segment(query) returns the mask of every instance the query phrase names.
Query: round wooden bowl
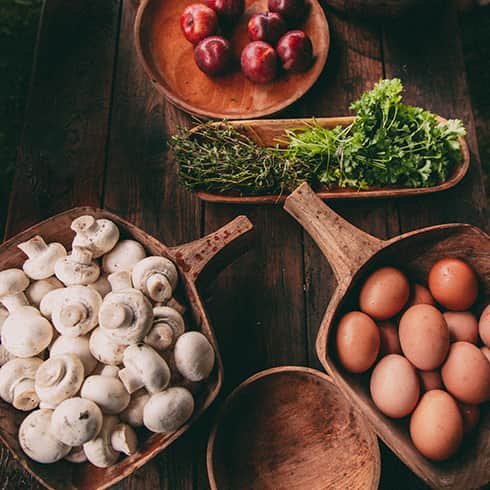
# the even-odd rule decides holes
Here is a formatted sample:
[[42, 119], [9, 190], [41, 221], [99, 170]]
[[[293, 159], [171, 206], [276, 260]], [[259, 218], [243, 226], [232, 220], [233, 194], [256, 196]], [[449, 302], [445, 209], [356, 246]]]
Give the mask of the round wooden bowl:
[[254, 84], [240, 72], [239, 61], [241, 51], [248, 42], [247, 27], [248, 20], [254, 13], [267, 10], [267, 0], [246, 0], [246, 12], [233, 32], [232, 39], [236, 65], [232, 73], [221, 77], [213, 78], [208, 77], [198, 69], [194, 61], [193, 47], [183, 36], [180, 26], [180, 16], [185, 6], [194, 2], [190, 0], [142, 0], [138, 10], [135, 22], [135, 40], [138, 56], [148, 76], [156, 88], [160, 92], [179, 108], [192, 114], [213, 118], [240, 119], [257, 118], [275, 113], [287, 107], [306, 93], [320, 75], [326, 62], [330, 41], [328, 24], [323, 10], [317, 0], [309, 0], [309, 12], [303, 23], [299, 27], [307, 33], [312, 41], [315, 59], [313, 65], [304, 73], [282, 73], [275, 81], [268, 84]]
[[319, 490], [343, 488], [369, 490], [377, 490], [380, 476], [380, 455], [376, 436], [326, 374], [306, 367], [284, 366], [263, 371], [247, 379], [229, 395], [210, 435], [207, 451], [207, 466], [211, 490], [287, 489], [292, 490]]

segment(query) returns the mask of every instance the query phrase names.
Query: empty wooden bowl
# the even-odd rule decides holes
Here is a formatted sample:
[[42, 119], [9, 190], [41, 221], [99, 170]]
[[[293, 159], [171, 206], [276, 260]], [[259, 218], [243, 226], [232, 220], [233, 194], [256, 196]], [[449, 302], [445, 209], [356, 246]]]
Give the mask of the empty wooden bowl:
[[89, 463], [75, 464], [63, 460], [57, 463], [45, 465], [37, 463], [28, 458], [19, 446], [17, 435], [19, 425], [27, 414], [16, 410], [12, 406], [0, 401], [0, 439], [8, 448], [15, 459], [41, 483], [50, 489], [76, 489], [91, 490], [107, 488], [135, 471], [168, 446], [191, 426], [215, 399], [221, 387], [223, 374], [222, 364], [215, 337], [196, 288], [196, 281], [209, 280], [219, 267], [238, 253], [243, 252], [247, 244], [246, 240], [235, 240], [242, 236], [249, 236], [253, 226], [246, 217], [240, 216], [212, 234], [190, 243], [173, 248], [169, 248], [137, 227], [113, 214], [103, 210], [85, 207], [81, 207], [62, 213], [38, 224], [17, 235], [0, 246], [0, 270], [21, 266], [25, 259], [23, 253], [17, 248], [18, 244], [39, 234], [48, 242], [60, 242], [70, 249], [73, 235], [69, 224], [80, 215], [90, 214], [98, 218], [108, 218], [118, 225], [122, 238], [132, 238], [143, 244], [149, 254], [166, 256], [176, 263], [180, 277], [177, 294], [189, 309], [186, 318], [188, 329], [201, 331], [211, 341], [216, 353], [216, 363], [212, 373], [195, 391], [196, 405], [192, 418], [176, 432], [165, 434], [152, 434], [142, 429], [139, 434], [139, 448], [136, 454], [123, 458], [116, 464], [106, 469], [97, 468]]
[[269, 490], [320, 490], [346, 488], [353, 490], [374, 490], [378, 488], [380, 473], [380, 455], [376, 436], [326, 374], [306, 367], [284, 366], [263, 371], [249, 378], [233, 391], [226, 401], [211, 433], [207, 450], [207, 463], [209, 479], [212, 490], [248, 490], [252, 489]]
[[240, 70], [240, 52], [248, 42], [247, 25], [249, 19], [254, 13], [267, 11], [267, 0], [246, 0], [246, 10], [230, 39], [233, 45], [235, 64], [233, 71], [229, 74], [221, 77], [210, 78], [200, 71], [194, 61], [193, 46], [184, 38], [180, 25], [180, 15], [185, 7], [194, 0], [142, 0], [135, 21], [135, 40], [138, 56], [146, 73], [156, 88], [160, 92], [179, 108], [190, 113], [211, 118], [242, 119], [266, 116], [284, 109], [305, 94], [318, 78], [324, 68], [329, 48], [330, 40], [328, 24], [323, 10], [317, 0], [307, 0], [310, 6], [308, 15], [300, 26], [311, 39], [313, 45], [314, 63], [305, 73], [281, 73], [273, 82], [266, 84], [256, 84], [248, 80]]
[[369, 392], [369, 374], [355, 375], [346, 372], [338, 362], [332, 340], [338, 322], [343, 314], [358, 308], [359, 288], [370, 273], [382, 266], [391, 265], [400, 268], [415, 282], [426, 283], [429, 270], [438, 259], [445, 257], [459, 257], [468, 262], [478, 274], [480, 281], [480, 295], [475, 309], [479, 312], [490, 300], [490, 237], [480, 229], [466, 224], [451, 224], [434, 226], [410, 232], [386, 241], [380, 240], [358, 229], [343, 219], [321, 201], [307, 184], [303, 184], [287, 198], [284, 207], [305, 229], [312, 237], [331, 265], [338, 282], [337, 288], [328, 306], [317, 337], [316, 350], [322, 364], [345, 395], [367, 418], [377, 433], [401, 460], [430, 485], [435, 488], [469, 489], [486, 485], [490, 480], [490, 416], [488, 405], [482, 405], [480, 421], [475, 433], [465, 440], [458, 453], [447, 461], [438, 463], [428, 460], [418, 452], [412, 443], [408, 431], [408, 420], [397, 421], [384, 416], [374, 405]]

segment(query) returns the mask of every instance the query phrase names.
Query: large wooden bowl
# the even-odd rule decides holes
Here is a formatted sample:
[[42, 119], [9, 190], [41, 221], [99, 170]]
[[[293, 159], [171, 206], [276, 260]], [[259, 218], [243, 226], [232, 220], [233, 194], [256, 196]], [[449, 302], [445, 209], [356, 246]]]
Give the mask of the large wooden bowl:
[[376, 437], [365, 421], [353, 408], [327, 375], [307, 367], [283, 366], [258, 373], [245, 381], [227, 398], [209, 438], [207, 453], [207, 464], [211, 490], [324, 490], [329, 489], [374, 490], [378, 488], [380, 473], [380, 455]]
[[23, 253], [16, 246], [37, 234], [43, 236], [47, 242], [57, 241], [70, 248], [74, 236], [69, 226], [74, 218], [86, 214], [91, 214], [98, 218], [108, 218], [117, 224], [123, 238], [132, 238], [140, 242], [150, 254], [166, 256], [175, 262], [178, 268], [180, 277], [180, 285], [177, 293], [189, 308], [190, 312], [187, 318], [188, 328], [201, 331], [210, 340], [216, 352], [216, 365], [210, 377], [199, 386], [196, 395], [196, 407], [192, 418], [176, 432], [165, 434], [151, 434], [147, 431], [141, 430], [139, 448], [136, 454], [122, 459], [116, 464], [106, 469], [97, 468], [89, 463], [75, 464], [64, 461], [48, 465], [39, 464], [28, 458], [19, 446], [17, 435], [19, 426], [27, 413], [18, 411], [4, 402], [0, 402], [0, 439], [8, 448], [15, 459], [42, 484], [52, 490], [73, 489], [87, 490], [104, 489], [124, 478], [143, 465], [167, 447], [193, 424], [217, 396], [222, 384], [223, 370], [221, 359], [214, 334], [197, 291], [196, 284], [197, 279], [209, 280], [212, 274], [239, 252], [243, 252], [247, 241], [235, 239], [243, 235], [249, 236], [253, 226], [246, 217], [240, 216], [217, 231], [199, 240], [173, 248], [169, 248], [137, 227], [113, 214], [103, 210], [85, 207], [81, 207], [60, 214], [38, 224], [17, 235], [0, 246], [0, 270], [12, 267], [19, 267], [24, 261]]
[[317, 337], [316, 350], [322, 364], [348, 399], [365, 415], [377, 433], [401, 460], [430, 485], [438, 489], [475, 489], [490, 482], [490, 415], [488, 404], [481, 407], [481, 418], [475, 434], [465, 440], [458, 453], [446, 462], [432, 462], [420, 454], [412, 444], [408, 431], [408, 420], [397, 421], [384, 416], [376, 407], [371, 399], [369, 391], [369, 374], [354, 375], [344, 371], [338, 362], [332, 340], [340, 317], [347, 312], [357, 309], [360, 286], [369, 274], [381, 266], [392, 265], [401, 269], [413, 280], [420, 283], [426, 283], [430, 268], [439, 259], [445, 257], [459, 257], [470, 263], [478, 274], [480, 281], [480, 295], [475, 309], [478, 314], [486, 303], [490, 303], [490, 237], [478, 228], [464, 224], [439, 225], [410, 232], [386, 241], [380, 240], [358, 229], [343, 219], [321, 201], [307, 185], [303, 184], [287, 198], [284, 207], [309, 233], [331, 265], [338, 282], [337, 288], [328, 306]]
[[313, 45], [315, 59], [311, 67], [304, 73], [283, 73], [274, 81], [268, 84], [255, 84], [248, 80], [240, 71], [239, 62], [241, 50], [248, 43], [247, 26], [248, 19], [256, 12], [267, 11], [267, 0], [246, 0], [246, 12], [233, 32], [232, 39], [236, 65], [232, 73], [223, 77], [209, 78], [198, 69], [194, 61], [193, 47], [183, 36], [180, 26], [180, 16], [185, 6], [194, 0], [142, 0], [137, 13], [134, 30], [137, 53], [146, 73], [155, 87], [160, 92], [179, 108], [190, 113], [211, 118], [244, 119], [266, 116], [284, 109], [305, 94], [318, 78], [324, 68], [329, 48], [330, 40], [328, 24], [323, 10], [317, 0], [309, 0], [310, 11], [301, 27], [309, 36]]
[[[420, 188], [413, 188], [390, 186], [379, 188], [372, 188], [361, 191], [350, 188], [319, 189], [317, 193], [321, 199], [357, 199], [378, 198], [412, 196], [443, 191], [452, 188], [466, 175], [470, 164], [470, 154], [465, 138], [459, 138], [461, 149], [461, 162], [455, 165], [446, 181], [435, 186]], [[283, 119], [261, 120], [235, 121], [231, 123], [242, 131], [253, 141], [262, 146], [275, 146], [285, 135], [285, 131], [301, 129], [314, 122], [325, 128], [333, 129], [337, 126], [346, 127], [354, 121], [355, 117], [345, 116], [339, 117], [308, 119]], [[205, 201], [227, 204], [274, 204], [283, 203], [287, 195], [278, 195], [242, 196], [226, 194], [218, 194], [201, 191], [196, 193], [199, 198]], [[447, 121], [443, 118], [438, 116], [439, 121]]]

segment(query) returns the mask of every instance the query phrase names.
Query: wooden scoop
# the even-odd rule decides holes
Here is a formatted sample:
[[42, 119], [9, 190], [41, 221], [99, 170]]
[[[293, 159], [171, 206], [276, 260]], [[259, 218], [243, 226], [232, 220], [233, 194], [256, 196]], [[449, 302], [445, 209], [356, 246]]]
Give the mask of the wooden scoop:
[[328, 376], [318, 371], [306, 367], [284, 366], [261, 372], [244, 381], [227, 399], [211, 433], [207, 450], [207, 465], [211, 490], [319, 490], [348, 488], [354, 490], [374, 490], [378, 488], [380, 473], [380, 456], [376, 437], [363, 419], [353, 408]]
[[286, 200], [284, 207], [309, 233], [329, 262], [338, 281], [337, 288], [328, 306], [318, 333], [316, 348], [319, 359], [338, 386], [355, 407], [362, 411], [378, 434], [403, 462], [434, 488], [476, 488], [490, 482], [490, 414], [487, 406], [481, 406], [481, 418], [476, 432], [465, 440], [457, 455], [443, 463], [431, 462], [420, 454], [413, 445], [408, 434], [408, 420], [396, 421], [381, 414], [372, 401], [369, 392], [369, 375], [353, 375], [343, 370], [337, 360], [332, 340], [338, 321], [344, 313], [358, 308], [359, 287], [369, 274], [380, 267], [390, 265], [400, 268], [415, 282], [426, 283], [430, 268], [439, 259], [445, 257], [459, 257], [470, 263], [478, 274], [480, 281], [480, 293], [476, 309], [478, 313], [490, 300], [490, 237], [480, 229], [466, 224], [451, 224], [434, 226], [410, 232], [386, 241], [380, 240], [360, 230], [342, 218], [320, 200], [307, 184], [302, 184]]
[[107, 211], [85, 207], [81, 207], [62, 213], [38, 224], [17, 235], [0, 246], [0, 270], [21, 266], [26, 258], [16, 245], [40, 234], [47, 242], [60, 242], [69, 250], [74, 234], [70, 229], [71, 222], [77, 217], [88, 214], [98, 218], [106, 218], [118, 224], [122, 239], [131, 238], [141, 243], [149, 254], [166, 256], [175, 262], [180, 275], [177, 296], [188, 308], [186, 319], [186, 329], [201, 331], [213, 345], [216, 353], [216, 362], [212, 374], [194, 390], [196, 405], [192, 418], [181, 428], [172, 433], [154, 434], [144, 429], [138, 430], [139, 448], [134, 455], [122, 458], [114, 465], [105, 469], [97, 468], [89, 463], [73, 464], [63, 460], [57, 463], [45, 465], [34, 462], [20, 448], [17, 435], [19, 426], [26, 415], [0, 400], [0, 440], [28, 472], [49, 489], [79, 489], [90, 490], [107, 488], [130, 474], [166, 448], [192, 425], [215, 399], [221, 387], [223, 375], [223, 368], [215, 337], [197, 290], [196, 281], [206, 284], [219, 269], [247, 248], [248, 240], [236, 240], [241, 237], [250, 237], [253, 226], [246, 216], [239, 216], [214, 233], [190, 243], [170, 248], [132, 224]]

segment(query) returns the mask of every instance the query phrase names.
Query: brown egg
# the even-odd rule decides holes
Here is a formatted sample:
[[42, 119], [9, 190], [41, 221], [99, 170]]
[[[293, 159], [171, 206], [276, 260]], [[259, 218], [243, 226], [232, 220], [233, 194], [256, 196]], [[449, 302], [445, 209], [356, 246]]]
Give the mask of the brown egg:
[[395, 418], [401, 418], [410, 414], [416, 406], [420, 393], [419, 381], [415, 370], [411, 364], [403, 356], [395, 354], [391, 354], [382, 358], [375, 367], [372, 373], [370, 383], [370, 390], [372, 399], [381, 412], [390, 417]]
[[478, 405], [472, 405], [464, 404], [459, 402], [458, 405], [460, 409], [463, 421], [463, 427], [464, 433], [470, 432], [475, 428], [478, 423], [480, 415], [480, 409]]
[[485, 356], [490, 363], [490, 348], [486, 346], [482, 346], [480, 350]]
[[449, 328], [450, 338], [450, 342], [459, 341], [465, 341], [476, 344], [478, 339], [478, 323], [476, 317], [470, 312], [445, 312], [443, 315]]
[[421, 383], [422, 390], [425, 392], [435, 389], [443, 389], [442, 379], [439, 371], [418, 371]]
[[465, 342], [456, 342], [451, 345], [448, 356], [441, 370], [442, 380], [448, 391], [450, 393], [461, 402], [469, 404], [479, 404], [485, 402], [490, 397], [490, 364], [480, 349], [471, 343]]
[[381, 338], [381, 346], [379, 352], [382, 356], [386, 356], [388, 354], [402, 354], [402, 349], [400, 346], [400, 341], [398, 338], [398, 329], [393, 322], [387, 321], [381, 322], [377, 322], [379, 330], [379, 334]]
[[423, 395], [417, 407], [412, 414], [410, 421], [410, 434], [415, 447], [426, 457], [433, 460], [440, 461], [445, 460], [452, 456], [458, 449], [461, 443], [463, 436], [463, 420], [458, 406], [455, 400], [447, 392], [440, 390], [431, 390]]
[[385, 267], [376, 271], [369, 276], [362, 287], [360, 294], [359, 302], [361, 310], [376, 320], [386, 320], [397, 314], [407, 302], [410, 292], [409, 283], [405, 275], [400, 271], [392, 267]]
[[336, 350], [340, 361], [343, 367], [349, 371], [355, 373], [362, 373], [369, 369], [374, 363], [378, 355], [380, 346], [380, 336], [378, 328], [372, 319], [367, 315], [361, 312], [354, 311], [343, 316], [339, 323], [336, 334]]
[[408, 306], [413, 306], [417, 304], [427, 304], [434, 305], [435, 302], [429, 290], [424, 286], [415, 283], [412, 287], [412, 291], [411, 298], [409, 302]]
[[435, 300], [448, 309], [458, 311], [463, 311], [468, 309], [472, 306], [476, 299], [478, 294], [478, 278], [471, 266], [462, 260], [454, 258], [446, 258], [440, 260], [434, 265], [430, 271], [428, 281], [430, 291]]
[[487, 347], [490, 347], [490, 305], [488, 305], [483, 311], [480, 317], [479, 322], [479, 326], [478, 324], [480, 338]]
[[441, 365], [447, 354], [449, 346], [449, 331], [443, 316], [434, 306], [424, 304], [421, 304], [410, 307], [403, 315], [399, 324], [399, 337], [401, 346], [403, 353], [412, 364], [417, 368], [424, 371], [430, 371], [435, 369]]

